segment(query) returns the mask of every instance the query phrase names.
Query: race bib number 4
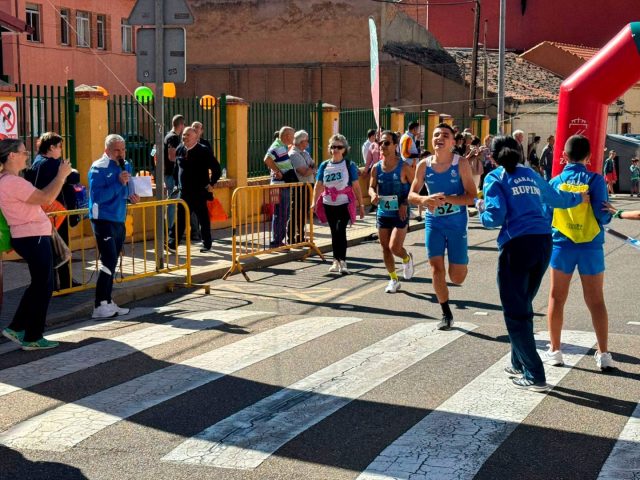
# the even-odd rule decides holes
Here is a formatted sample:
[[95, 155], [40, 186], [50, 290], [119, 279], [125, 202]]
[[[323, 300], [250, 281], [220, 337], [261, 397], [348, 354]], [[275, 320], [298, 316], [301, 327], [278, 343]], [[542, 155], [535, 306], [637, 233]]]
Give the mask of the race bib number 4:
[[379, 208], [383, 211], [398, 211], [399, 207], [398, 196], [396, 195], [389, 195], [385, 196], [379, 196]]
[[446, 203], [441, 206], [435, 208], [433, 212], [434, 216], [445, 216], [459, 213], [461, 209], [459, 205], [453, 205], [449, 203]]

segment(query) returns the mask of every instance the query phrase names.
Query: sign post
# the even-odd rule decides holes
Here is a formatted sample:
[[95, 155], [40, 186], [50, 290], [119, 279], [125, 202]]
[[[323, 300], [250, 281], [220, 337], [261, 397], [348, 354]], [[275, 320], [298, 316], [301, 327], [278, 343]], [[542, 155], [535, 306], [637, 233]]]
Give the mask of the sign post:
[[[128, 19], [129, 25], [152, 26], [154, 28], [141, 28], [136, 32], [137, 54], [137, 80], [141, 83], [155, 82], [155, 95], [154, 99], [156, 160], [155, 174], [156, 186], [156, 200], [162, 200], [166, 198], [164, 187], [164, 82], [182, 83], [186, 82], [186, 44], [184, 28], [166, 28], [165, 25], [186, 25], [193, 24], [194, 18], [185, 0], [138, 0], [135, 5]], [[155, 236], [156, 240], [156, 269], [164, 268], [164, 222], [166, 207], [159, 206], [156, 210]]]
[[15, 99], [7, 100], [0, 98], [0, 139], [7, 138], [18, 139], [18, 128], [16, 104]]

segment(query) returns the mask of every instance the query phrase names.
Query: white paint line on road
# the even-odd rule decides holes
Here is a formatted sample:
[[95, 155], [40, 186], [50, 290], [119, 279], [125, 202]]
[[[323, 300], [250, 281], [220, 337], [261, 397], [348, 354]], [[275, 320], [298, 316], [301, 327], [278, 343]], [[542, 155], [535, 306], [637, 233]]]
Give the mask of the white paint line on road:
[[[45, 338], [52, 340], [58, 340], [84, 332], [101, 331], [106, 331], [117, 328], [126, 327], [131, 322], [137, 318], [147, 315], [179, 310], [177, 307], [166, 306], [168, 307], [148, 308], [132, 308], [128, 314], [123, 316], [118, 316], [116, 320], [104, 321], [89, 320], [65, 326], [61, 328], [45, 332]], [[0, 355], [13, 351], [19, 350], [20, 346], [13, 342], [8, 342], [0, 345]]]
[[170, 366], [102, 391], [73, 403], [62, 406], [18, 424], [0, 435], [0, 444], [18, 448], [54, 451], [64, 451], [115, 423], [177, 396], [288, 350], [344, 327], [361, 321], [361, 318], [341, 317], [315, 317], [298, 320], [243, 339], [175, 365]]
[[633, 325], [640, 326], [640, 322], [632, 321], [628, 322], [626, 322], [630, 325]]
[[[517, 390], [505, 375], [504, 368], [511, 360], [509, 353], [444, 402], [440, 406], [388, 446], [356, 480], [409, 479], [472, 479], [489, 457], [546, 396], [542, 393]], [[555, 386], [589, 350], [596, 342], [594, 333], [565, 331], [563, 335], [563, 354], [565, 363], [569, 368], [552, 367], [546, 368], [548, 382]]]
[[640, 478], [640, 403], [639, 403], [623, 429], [614, 447], [606, 461], [598, 477], [598, 480], [636, 480]]
[[446, 332], [437, 331], [435, 322], [416, 324], [363, 349], [303, 379], [208, 428], [194, 437], [184, 442], [162, 459], [168, 461], [235, 469], [254, 469], [290, 440], [359, 397], [477, 327], [467, 323], [456, 323], [457, 329]]
[[102, 341], [0, 371], [0, 396], [86, 369], [90, 367], [135, 353], [142, 350], [170, 342], [196, 332], [216, 327], [228, 322], [255, 315], [265, 315], [269, 313], [247, 310], [211, 310], [213, 311], [189, 312], [181, 313], [178, 318], [166, 323], [152, 326]]

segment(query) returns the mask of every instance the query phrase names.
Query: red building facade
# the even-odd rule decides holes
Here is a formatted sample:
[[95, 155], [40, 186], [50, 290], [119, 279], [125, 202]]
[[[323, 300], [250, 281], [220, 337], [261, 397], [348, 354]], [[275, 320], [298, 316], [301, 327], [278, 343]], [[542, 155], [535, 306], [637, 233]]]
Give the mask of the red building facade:
[[32, 84], [63, 85], [71, 78], [77, 84], [99, 85], [105, 87], [110, 93], [123, 94], [136, 87], [134, 29], [124, 24], [135, 2], [131, 0], [88, 1], [82, 0], [0, 0], [0, 10], [25, 21], [32, 29], [32, 34], [3, 34], [1, 39], [2, 63], [0, 73], [13, 84]]
[[[510, 49], [524, 51], [543, 41], [550, 41], [582, 45], [600, 48], [619, 32], [623, 26], [631, 22], [640, 20], [640, 2], [636, 0], [587, 0], [578, 2], [557, 0], [507, 0], [506, 46]], [[439, 0], [430, 6], [414, 5], [420, 3], [428, 3], [417, 0], [411, 5], [398, 6], [428, 29], [444, 47], [473, 47], [474, 8], [475, 0], [463, 3], [458, 0]], [[500, 0], [481, 0], [481, 14], [480, 41], [482, 43], [486, 24], [486, 42], [488, 48], [498, 48], [499, 6]]]

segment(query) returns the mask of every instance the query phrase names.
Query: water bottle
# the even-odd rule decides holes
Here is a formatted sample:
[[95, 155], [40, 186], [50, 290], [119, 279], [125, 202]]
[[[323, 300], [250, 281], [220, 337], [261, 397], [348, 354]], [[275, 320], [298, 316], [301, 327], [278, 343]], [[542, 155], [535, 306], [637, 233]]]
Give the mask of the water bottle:
[[227, 178], [227, 172], [226, 168], [223, 168], [222, 171], [222, 175], [221, 173], [222, 178]]
[[150, 153], [151, 158], [152, 157], [155, 157], [156, 153], [156, 145], [154, 144]]

